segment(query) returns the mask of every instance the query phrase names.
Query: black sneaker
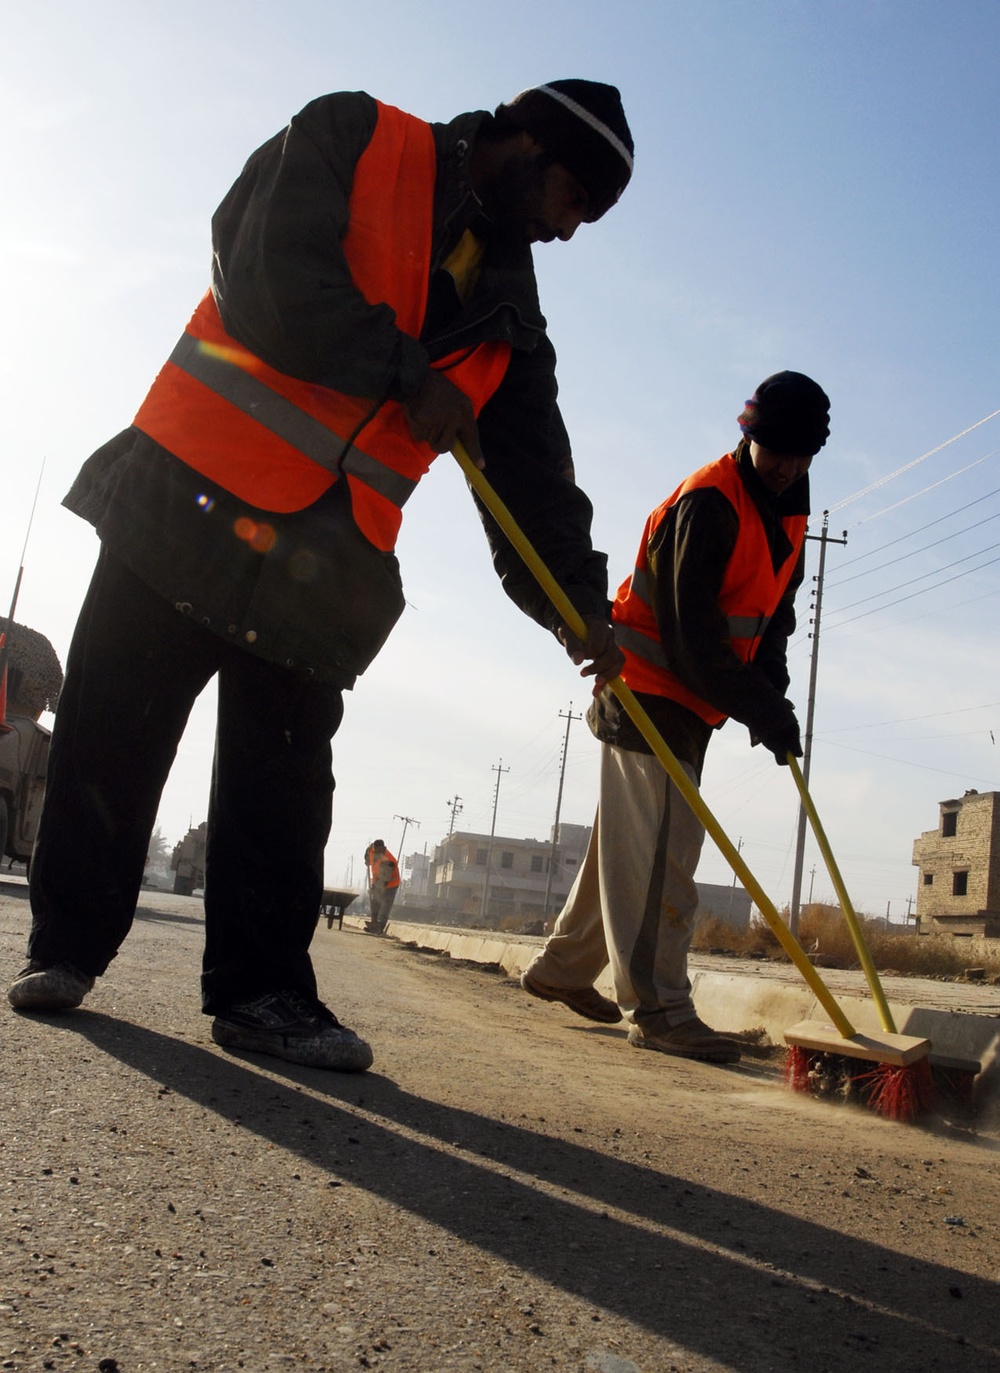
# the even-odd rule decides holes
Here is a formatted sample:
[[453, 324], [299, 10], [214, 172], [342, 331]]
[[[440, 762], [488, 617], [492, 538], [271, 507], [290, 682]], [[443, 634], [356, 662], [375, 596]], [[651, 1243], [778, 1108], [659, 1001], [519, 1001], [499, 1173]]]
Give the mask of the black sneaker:
[[33, 960], [12, 982], [7, 992], [9, 1004], [16, 1010], [40, 1012], [56, 1012], [74, 1009], [79, 1006], [93, 987], [95, 979], [67, 962], [48, 966]]
[[214, 1019], [211, 1032], [213, 1040], [222, 1047], [260, 1052], [302, 1065], [339, 1071], [362, 1072], [372, 1065], [372, 1048], [355, 1033], [342, 1025], [322, 1003], [293, 990], [283, 990], [235, 1004]]

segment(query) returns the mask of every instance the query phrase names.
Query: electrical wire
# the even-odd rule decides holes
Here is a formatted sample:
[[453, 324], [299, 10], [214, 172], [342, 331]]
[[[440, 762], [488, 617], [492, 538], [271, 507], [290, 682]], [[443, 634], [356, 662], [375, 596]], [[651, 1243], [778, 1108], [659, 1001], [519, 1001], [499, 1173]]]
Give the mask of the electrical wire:
[[999, 408], [979, 421], [941, 443], [924, 454], [892, 472], [882, 477], [860, 490], [829, 507], [828, 513], [832, 514], [879, 489], [893, 480], [914, 468], [996, 417], [1000, 414]]
[[993, 450], [954, 472], [950, 473], [925, 487], [902, 498], [891, 505], [857, 521], [851, 528], [856, 528], [893, 511], [965, 474], [997, 454], [1000, 449]]
[[[932, 616], [938, 616], [951, 610], [964, 609], [982, 600], [1000, 595], [1000, 585], [973, 597], [967, 597], [958, 603], [953, 603], [945, 607], [922, 611], [908, 617], [895, 619], [892, 628], [899, 628]], [[884, 632], [883, 627], [873, 626], [867, 629], [856, 630], [840, 637], [839, 642], [857, 635]], [[830, 626], [830, 632], [838, 633], [842, 628], [865, 616], [856, 616], [840, 625]], [[877, 613], [879, 608], [869, 612], [864, 615]]]
[[[877, 614], [883, 611], [927, 593], [926, 588], [912, 592], [908, 595], [900, 597], [893, 601], [889, 602], [885, 605], [872, 608], [837, 624], [827, 627], [832, 631], [841, 629], [847, 625], [873, 614]], [[981, 571], [990, 566], [1000, 561], [1000, 556], [989, 561], [975, 568], [968, 569], [963, 572], [957, 574], [953, 577], [947, 578], [937, 584], [934, 590], [949, 584], [973, 573]], [[984, 596], [994, 595], [1000, 592], [1000, 586], [994, 590], [984, 593]], [[863, 604], [862, 600], [852, 604]], [[831, 610], [831, 615], [839, 612]], [[905, 585], [911, 585], [912, 581], [904, 584]], [[918, 578], [917, 580], [923, 580], [923, 578]], [[978, 555], [968, 555], [972, 557]], [[874, 599], [871, 597], [864, 599]], [[925, 574], [929, 576], [934, 574]], [[887, 592], [882, 594], [891, 594]], [[954, 566], [954, 563], [949, 566]], [[844, 607], [846, 609], [851, 607]]]
[[[907, 717], [902, 717], [892, 720], [886, 720], [863, 725], [844, 727], [851, 731], [864, 729], [885, 728], [895, 725], [920, 722], [925, 720], [938, 719], [958, 714], [966, 714], [974, 711], [1000, 708], [1000, 701], [974, 706], [964, 707], [949, 711], [934, 712], [923, 715]], [[844, 732], [844, 730], [824, 731], [824, 738], [830, 733]]]
[[[827, 590], [841, 586], [860, 577], [883, 570], [909, 558], [916, 556], [973, 530], [1000, 517], [1000, 510], [993, 514], [953, 532], [941, 538], [888, 561], [845, 577], [829, 579], [826, 583]], [[925, 526], [891, 542], [895, 543], [914, 536], [930, 526]], [[883, 551], [892, 544], [884, 544], [861, 556], [871, 556], [873, 552]], [[937, 524], [961, 511], [955, 511], [931, 523]], [[980, 504], [989, 497], [984, 497], [970, 504]]]
[[[904, 582], [877, 592], [846, 605], [830, 607], [829, 614], [838, 614], [886, 595], [890, 595], [897, 591], [939, 575], [972, 559], [1000, 548], [1000, 541], [983, 549], [974, 551], [940, 567], [908, 579]], [[981, 569], [977, 567], [966, 569], [959, 577]], [[983, 568], [990, 565], [998, 559], [993, 559], [989, 562], [981, 565]], [[959, 578], [947, 578], [943, 585]]]
[[925, 764], [916, 763], [911, 760], [878, 753], [835, 741], [829, 741], [829, 746], [835, 748], [870, 757], [895, 764], [954, 778], [961, 778], [966, 782], [978, 782], [985, 786], [993, 787], [996, 779], [987, 779], [969, 776], [954, 769], [947, 769], [935, 768]]

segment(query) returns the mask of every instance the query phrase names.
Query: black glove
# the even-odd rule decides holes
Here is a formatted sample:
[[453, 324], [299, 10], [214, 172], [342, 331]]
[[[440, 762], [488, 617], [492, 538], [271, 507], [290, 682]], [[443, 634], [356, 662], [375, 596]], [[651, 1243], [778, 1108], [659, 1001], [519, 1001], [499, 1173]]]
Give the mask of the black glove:
[[803, 754], [798, 723], [794, 715], [790, 714], [788, 718], [779, 725], [762, 733], [760, 741], [767, 749], [773, 753], [778, 764], [787, 767], [787, 757], [789, 753], [798, 758]]

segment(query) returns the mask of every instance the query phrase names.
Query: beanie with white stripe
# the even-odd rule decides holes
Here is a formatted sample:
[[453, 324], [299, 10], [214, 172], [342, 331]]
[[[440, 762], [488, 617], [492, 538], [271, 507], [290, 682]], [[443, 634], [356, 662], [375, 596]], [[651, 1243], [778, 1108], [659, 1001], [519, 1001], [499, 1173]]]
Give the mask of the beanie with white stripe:
[[632, 174], [634, 145], [617, 87], [579, 78], [554, 81], [527, 89], [499, 107], [495, 115], [505, 123], [530, 133], [552, 159], [567, 168], [587, 191], [592, 205], [586, 219], [593, 223], [617, 202]]

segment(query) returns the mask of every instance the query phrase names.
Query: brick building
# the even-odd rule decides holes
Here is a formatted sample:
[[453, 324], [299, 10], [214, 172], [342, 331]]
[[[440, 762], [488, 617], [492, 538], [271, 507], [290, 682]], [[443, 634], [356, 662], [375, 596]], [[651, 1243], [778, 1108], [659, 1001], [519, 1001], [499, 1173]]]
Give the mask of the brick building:
[[914, 844], [912, 861], [919, 869], [916, 916], [918, 934], [949, 933], [958, 936], [982, 936], [1000, 938], [1000, 793], [968, 791], [959, 799], [941, 801], [938, 828], [923, 833]]

